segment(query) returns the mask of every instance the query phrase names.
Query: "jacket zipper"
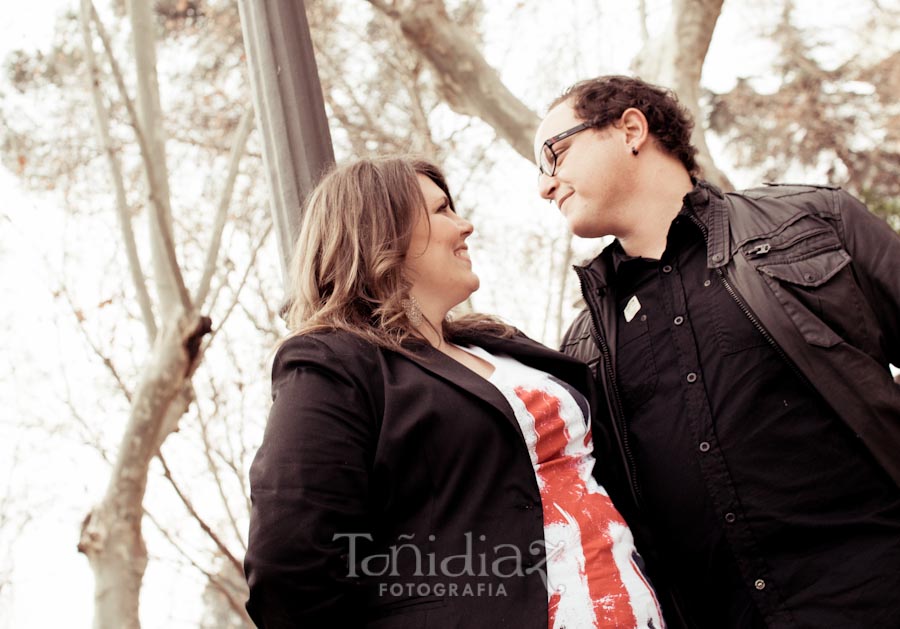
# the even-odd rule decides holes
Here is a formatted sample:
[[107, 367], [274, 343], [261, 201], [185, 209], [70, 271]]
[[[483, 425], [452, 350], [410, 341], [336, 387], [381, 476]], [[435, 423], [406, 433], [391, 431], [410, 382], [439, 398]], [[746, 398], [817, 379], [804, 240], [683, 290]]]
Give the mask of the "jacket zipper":
[[[823, 227], [802, 233], [795, 236], [788, 241], [782, 242], [773, 247], [770, 242], [764, 242], [755, 246], [744, 254], [749, 257], [754, 257], [767, 254], [773, 250], [777, 251], [786, 249], [801, 241], [810, 239], [816, 236], [834, 231], [827, 227]], [[827, 249], [819, 249], [816, 253], [826, 250]]]
[[[721, 283], [731, 297], [745, 316], [793, 372], [799, 377], [801, 381], [811, 386], [810, 382], [772, 337], [746, 305], [726, 277], [721, 267], [717, 267], [716, 271]], [[708, 232], [706, 226], [691, 213], [689, 217], [701, 231], [704, 237], [704, 241], [708, 242], [707, 238]], [[756, 253], [768, 253], [770, 246], [766, 243], [757, 247], [757, 249], [765, 248], [765, 251], [752, 251]]]
[[613, 419], [619, 431], [618, 440], [621, 446], [626, 462], [630, 488], [637, 507], [641, 508], [642, 502], [640, 489], [637, 482], [637, 469], [635, 460], [629, 444], [626, 421], [622, 408], [621, 397], [617, 385], [611, 359], [611, 354], [607, 342], [599, 332], [599, 328], [594, 310], [590, 305], [591, 303], [585, 290], [584, 270], [576, 265], [575, 270], [579, 279], [582, 295], [588, 305], [588, 309], [594, 339], [600, 348], [606, 374], [610, 387], [613, 399], [612, 401]]

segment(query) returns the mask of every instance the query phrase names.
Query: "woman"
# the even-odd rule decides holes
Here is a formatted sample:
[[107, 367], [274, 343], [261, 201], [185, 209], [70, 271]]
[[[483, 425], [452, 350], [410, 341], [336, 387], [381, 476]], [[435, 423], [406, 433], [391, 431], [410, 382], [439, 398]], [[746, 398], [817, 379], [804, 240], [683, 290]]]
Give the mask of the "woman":
[[400, 159], [362, 160], [329, 173], [309, 198], [293, 264], [292, 302], [287, 318], [293, 334], [278, 349], [273, 368], [273, 405], [262, 444], [251, 469], [253, 507], [246, 564], [250, 614], [260, 627], [565, 627], [663, 627], [655, 594], [638, 568], [631, 533], [591, 473], [594, 464], [590, 425], [591, 374], [583, 364], [539, 345], [494, 318], [474, 315], [450, 321], [446, 314], [479, 287], [465, 244], [473, 225], [456, 214], [444, 177], [434, 165]]

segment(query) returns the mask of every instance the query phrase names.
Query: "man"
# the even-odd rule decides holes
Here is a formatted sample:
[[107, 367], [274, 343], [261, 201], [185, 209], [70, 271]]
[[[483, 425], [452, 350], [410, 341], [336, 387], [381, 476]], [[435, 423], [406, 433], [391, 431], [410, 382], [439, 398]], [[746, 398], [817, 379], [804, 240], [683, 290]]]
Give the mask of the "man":
[[622, 467], [622, 484], [608, 483], [619, 507], [646, 526], [644, 551], [658, 588], [666, 593], [669, 625], [709, 628], [804, 627], [827, 628], [900, 627], [900, 388], [892, 379], [888, 364], [900, 365], [900, 237], [854, 198], [836, 188], [780, 185], [727, 195], [698, 178], [689, 115], [670, 92], [633, 78], [610, 76], [575, 84], [553, 104], [534, 139], [541, 196], [554, 201], [576, 235], [586, 238], [615, 235], [616, 240], [585, 267], [576, 267], [586, 305], [563, 339], [563, 350], [590, 363], [607, 399], [606, 425]]

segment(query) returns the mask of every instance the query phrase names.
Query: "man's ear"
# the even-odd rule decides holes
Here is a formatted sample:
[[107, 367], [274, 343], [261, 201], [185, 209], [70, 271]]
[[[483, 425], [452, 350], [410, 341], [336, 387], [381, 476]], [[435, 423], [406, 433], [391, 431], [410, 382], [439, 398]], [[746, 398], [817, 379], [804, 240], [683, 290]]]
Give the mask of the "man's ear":
[[623, 113], [617, 126], [624, 131], [625, 139], [629, 149], [635, 154], [641, 150], [647, 142], [649, 135], [648, 123], [644, 114], [639, 109], [633, 108], [628, 108]]

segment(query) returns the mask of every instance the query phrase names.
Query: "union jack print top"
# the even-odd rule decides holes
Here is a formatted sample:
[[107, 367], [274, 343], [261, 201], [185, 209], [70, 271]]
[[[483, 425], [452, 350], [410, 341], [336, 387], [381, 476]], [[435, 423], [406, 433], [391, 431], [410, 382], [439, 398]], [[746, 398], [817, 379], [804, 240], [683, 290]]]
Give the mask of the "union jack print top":
[[546, 373], [532, 368], [506, 356], [496, 356], [478, 347], [462, 348], [489, 362], [496, 368], [489, 381], [497, 387], [510, 404], [521, 428], [535, 472], [542, 502], [546, 557], [545, 574], [549, 603], [548, 628], [553, 629], [617, 628], [638, 629], [661, 629], [665, 627], [657, 598], [642, 569], [642, 562], [635, 548], [631, 531], [603, 488], [591, 475], [595, 463], [590, 425], [590, 411], [586, 399], [574, 388]]

